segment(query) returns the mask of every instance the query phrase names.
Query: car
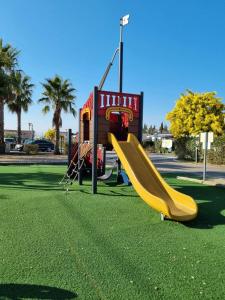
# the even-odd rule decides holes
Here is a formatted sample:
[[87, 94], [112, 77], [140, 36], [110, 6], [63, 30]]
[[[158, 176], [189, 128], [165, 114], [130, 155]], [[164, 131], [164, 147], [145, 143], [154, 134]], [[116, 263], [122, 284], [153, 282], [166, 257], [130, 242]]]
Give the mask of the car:
[[26, 144], [30, 144], [34, 141], [31, 139], [25, 139], [21, 142], [23, 143], [17, 144], [15, 146], [15, 150], [18, 151], [23, 151], [24, 145]]
[[52, 142], [44, 139], [37, 139], [39, 140], [35, 140], [30, 143], [32, 144], [34, 144], [38, 145], [39, 151], [45, 152], [49, 152], [54, 151], [55, 146], [54, 145]]
[[14, 149], [15, 145], [16, 145], [15, 138], [4, 138], [4, 141], [6, 145], [6, 152], [9, 152]]
[[33, 145], [38, 145], [38, 150], [44, 152], [49, 152], [54, 151], [55, 146], [54, 145], [51, 141], [44, 139], [40, 139], [34, 140], [28, 139], [26, 140], [25, 140], [23, 144], [18, 144], [15, 146], [15, 150], [19, 151], [23, 151], [24, 147], [24, 145], [35, 144]]
[[7, 143], [15, 143], [15, 138], [4, 138], [4, 142]]

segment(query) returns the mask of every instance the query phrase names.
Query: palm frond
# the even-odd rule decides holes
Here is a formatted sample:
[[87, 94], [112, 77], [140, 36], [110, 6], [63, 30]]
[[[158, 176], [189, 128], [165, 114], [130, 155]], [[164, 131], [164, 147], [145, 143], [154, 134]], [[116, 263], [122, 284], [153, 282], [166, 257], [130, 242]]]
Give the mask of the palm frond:
[[50, 107], [47, 105], [42, 108], [42, 112], [45, 114], [49, 112], [50, 111]]
[[75, 101], [76, 97], [75, 95], [76, 89], [74, 89], [72, 85], [68, 79], [64, 80], [58, 75], [56, 75], [52, 78], [47, 78], [44, 83], [42, 83], [43, 90], [42, 95], [43, 97], [38, 100], [39, 103], [46, 103], [50, 110], [50, 105], [54, 111], [53, 115], [53, 119], [52, 120], [53, 126], [61, 127], [62, 125], [61, 111], [68, 112], [73, 114], [73, 116], [76, 116]]
[[16, 110], [17, 111], [22, 110], [26, 112], [27, 112], [29, 107], [32, 103], [33, 102], [31, 96], [32, 98], [33, 89], [34, 85], [30, 82], [30, 77], [24, 74], [24, 72], [20, 70], [16, 70], [11, 73], [10, 77], [9, 90], [9, 94], [7, 103], [9, 108], [12, 112]]

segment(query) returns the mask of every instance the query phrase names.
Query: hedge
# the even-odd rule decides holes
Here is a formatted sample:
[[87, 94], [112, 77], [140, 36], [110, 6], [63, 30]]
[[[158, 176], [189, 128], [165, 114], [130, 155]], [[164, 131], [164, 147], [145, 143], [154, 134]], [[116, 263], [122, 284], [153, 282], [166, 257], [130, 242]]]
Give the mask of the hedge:
[[208, 151], [208, 161], [213, 164], [225, 164], [225, 133], [224, 135], [217, 137], [216, 136], [212, 145], [211, 150]]
[[[183, 159], [193, 161], [197, 160], [196, 159], [196, 147], [197, 145], [198, 153], [198, 161], [202, 161], [203, 159], [203, 152], [202, 145], [198, 142], [196, 146], [196, 138], [194, 137], [181, 137], [183, 138], [179, 138], [174, 141], [175, 149], [175, 154], [177, 155], [178, 159]], [[211, 149], [209, 150], [207, 154], [207, 161], [213, 164], [225, 164], [225, 134], [221, 136], [214, 137], [214, 141], [211, 145]]]
[[39, 149], [38, 145], [36, 144], [25, 144], [24, 147], [24, 149], [23, 149], [26, 154], [37, 154]]

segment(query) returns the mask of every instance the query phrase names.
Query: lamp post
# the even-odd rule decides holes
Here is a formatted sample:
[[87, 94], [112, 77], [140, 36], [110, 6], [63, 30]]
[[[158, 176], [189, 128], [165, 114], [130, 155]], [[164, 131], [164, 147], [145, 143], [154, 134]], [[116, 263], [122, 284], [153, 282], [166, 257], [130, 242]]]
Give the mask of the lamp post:
[[122, 92], [123, 86], [123, 27], [128, 24], [129, 14], [124, 16], [120, 19], [120, 32], [119, 49], [119, 92]]
[[30, 130], [32, 133], [32, 137], [31, 138], [33, 141], [34, 137], [33, 124], [34, 123], [28, 123], [29, 128], [29, 132]]
[[[123, 27], [128, 24], [129, 15], [130, 14], [126, 15], [121, 18], [120, 19], [120, 30], [119, 47], [119, 92], [122, 93], [123, 89]], [[117, 169], [117, 180], [119, 183], [120, 179], [121, 167], [121, 163], [119, 159], [118, 158]]]

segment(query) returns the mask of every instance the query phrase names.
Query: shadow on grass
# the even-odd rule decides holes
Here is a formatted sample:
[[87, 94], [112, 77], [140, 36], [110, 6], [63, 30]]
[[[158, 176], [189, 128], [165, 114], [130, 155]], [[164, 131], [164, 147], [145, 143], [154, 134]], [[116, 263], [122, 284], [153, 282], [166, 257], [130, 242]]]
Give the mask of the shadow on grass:
[[[176, 174], [165, 174], [164, 176], [169, 182], [175, 188], [181, 192], [191, 196], [198, 202], [199, 212], [197, 218], [190, 222], [184, 224], [187, 226], [197, 228], [209, 229], [217, 225], [225, 225], [225, 216], [222, 215], [222, 211], [225, 210], [225, 189], [221, 188], [186, 182], [182, 183], [176, 180]], [[55, 173], [39, 171], [35, 173], [5, 173], [1, 173], [0, 176], [1, 189], [39, 190], [51, 191], [64, 189], [58, 183], [62, 178], [62, 173]], [[117, 185], [116, 180], [116, 176], [114, 173], [110, 180], [105, 182], [105, 184], [100, 186], [100, 188], [104, 187], [104, 191], [98, 190], [98, 194], [112, 197], [116, 196], [127, 197], [139, 197], [135, 194], [129, 194], [125, 191], [121, 191], [122, 185]], [[82, 193], [91, 194], [91, 189], [90, 192], [83, 189], [78, 189]], [[90, 179], [85, 179], [87, 185], [90, 185]], [[7, 200], [7, 196], [1, 195], [5, 198], [0, 197]], [[109, 193], [107, 190], [107, 185], [109, 188]], [[118, 191], [115, 187], [118, 186]]]
[[18, 189], [18, 188], [26, 190], [58, 190], [60, 187], [58, 182], [62, 179], [63, 175], [59, 173], [37, 172], [35, 173], [16, 173], [18, 174], [2, 173], [0, 175], [0, 179], [1, 189], [7, 188], [8, 189]]
[[[196, 219], [192, 221], [183, 223], [184, 225], [189, 227], [201, 229], [210, 229], [217, 225], [225, 225], [225, 217], [222, 213], [225, 209], [225, 189], [219, 188], [221, 187], [210, 186], [182, 181], [177, 181], [176, 174], [167, 173], [163, 176], [169, 184], [182, 193], [189, 195], [197, 202], [198, 206], [198, 215]], [[98, 190], [98, 194], [107, 196], [112, 197], [117, 196], [138, 197], [137, 193], [128, 195], [127, 192], [122, 193], [123, 186], [116, 183], [116, 176], [114, 175], [110, 180], [105, 182], [105, 187], [108, 186], [109, 188], [109, 192], [106, 191], [102, 192]], [[81, 190], [79, 191], [86, 194], [91, 194], [91, 191]], [[116, 186], [119, 186], [117, 191]]]
[[[140, 197], [136, 194], [127, 194], [115, 191], [109, 190], [109, 192], [108, 193], [104, 192], [99, 192], [98, 190], [97, 195], [102, 195], [112, 197], [118, 197], [116, 196], [125, 197], [132, 197], [130, 198], [134, 197], [135, 198]], [[80, 189], [79, 192], [90, 195], [92, 194], [92, 193], [91, 189], [90, 191], [85, 191], [87, 190]]]
[[9, 284], [0, 284], [0, 299], [20, 300], [21, 299], [47, 299], [58, 300], [75, 299], [77, 296], [77, 294], [73, 292], [63, 289], [61, 289], [53, 287], [37, 285], [23, 284], [15, 284], [11, 283]]
[[[198, 215], [196, 219], [192, 221], [183, 224], [189, 227], [206, 229], [210, 229], [217, 225], [225, 225], [225, 217], [222, 213], [225, 209], [225, 189], [218, 187], [192, 183], [186, 182], [182, 184], [180, 180], [178, 184], [177, 181], [173, 184], [172, 181], [171, 185], [180, 192], [189, 195], [197, 202], [198, 206]], [[174, 174], [166, 174], [165, 177], [168, 178], [175, 179]]]

